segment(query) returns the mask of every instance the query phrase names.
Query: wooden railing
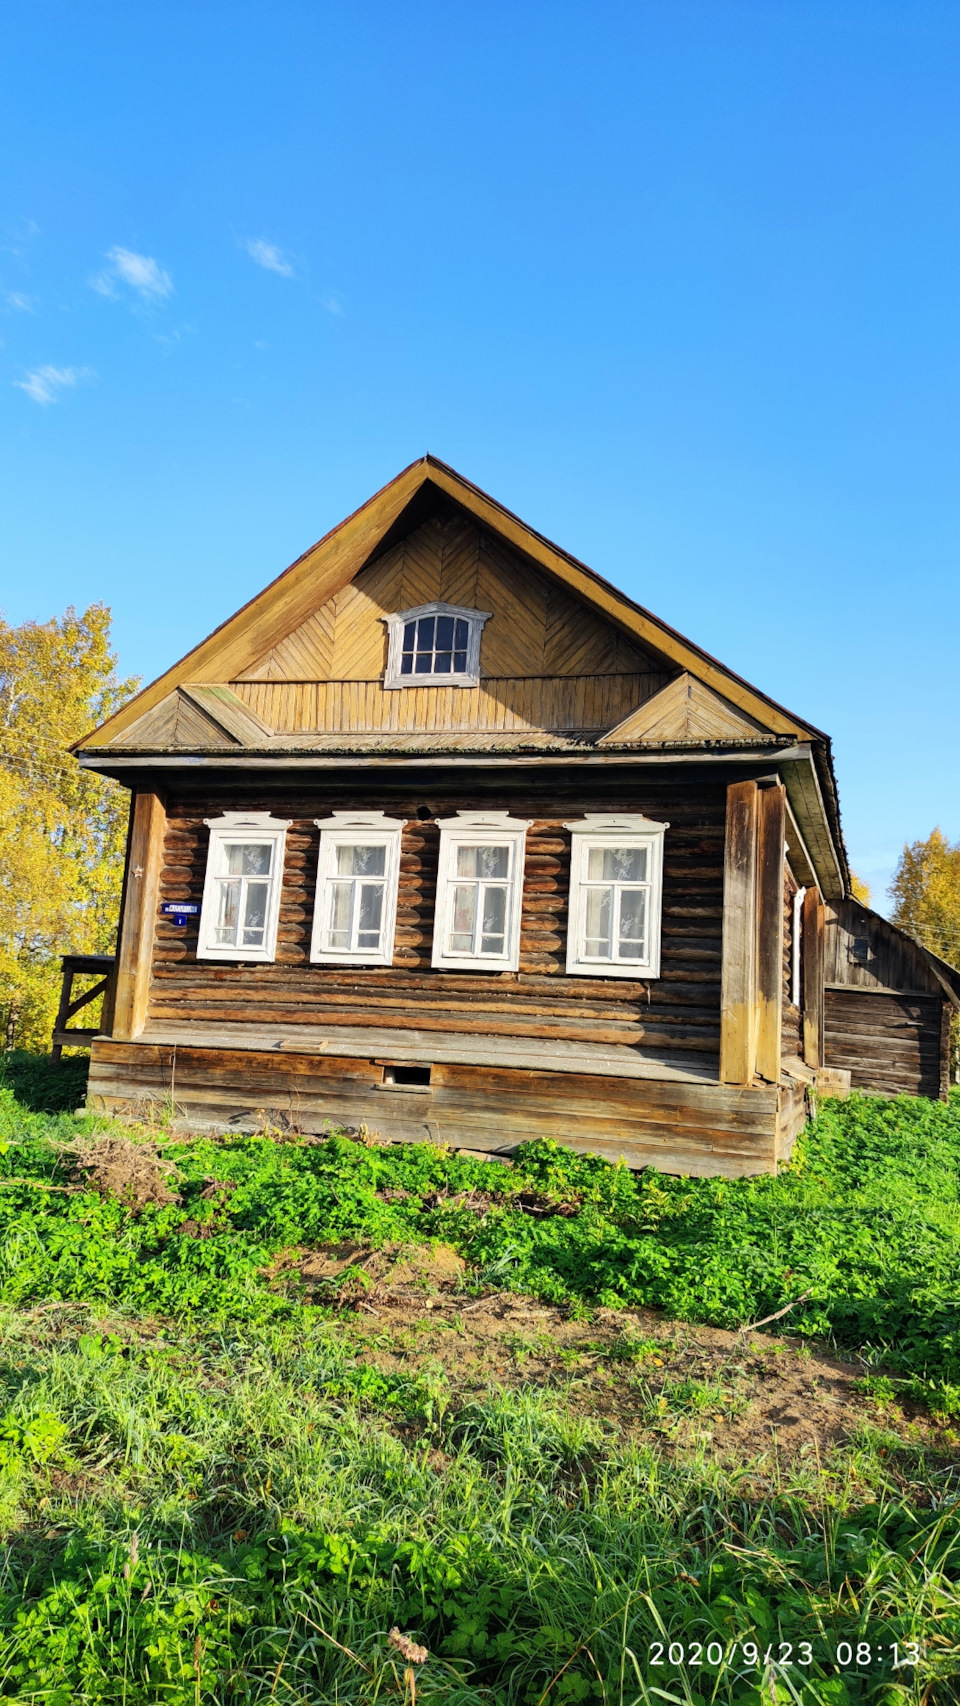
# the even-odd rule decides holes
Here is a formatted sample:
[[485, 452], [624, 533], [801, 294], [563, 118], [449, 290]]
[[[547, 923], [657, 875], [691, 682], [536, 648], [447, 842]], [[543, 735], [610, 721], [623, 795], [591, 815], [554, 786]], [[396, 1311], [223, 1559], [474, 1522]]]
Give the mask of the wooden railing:
[[[102, 1027], [68, 1029], [68, 1020], [103, 993], [110, 1000], [115, 962], [113, 955], [73, 955], [62, 956], [62, 980], [60, 1002], [52, 1034], [52, 1060], [59, 1062], [63, 1046], [83, 1046], [99, 1035]], [[76, 997], [72, 997], [73, 981], [76, 975], [102, 973], [99, 981]]]

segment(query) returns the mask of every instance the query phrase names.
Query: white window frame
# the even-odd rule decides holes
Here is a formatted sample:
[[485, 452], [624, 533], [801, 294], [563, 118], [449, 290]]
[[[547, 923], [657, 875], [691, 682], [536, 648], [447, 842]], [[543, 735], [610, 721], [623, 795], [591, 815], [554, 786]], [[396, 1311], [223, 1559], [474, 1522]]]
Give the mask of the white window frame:
[[[275, 960], [280, 907], [284, 875], [285, 841], [290, 820], [280, 820], [265, 812], [225, 812], [218, 818], [205, 820], [210, 832], [197, 953], [198, 959], [269, 963]], [[212, 937], [216, 926], [219, 880], [217, 867], [220, 850], [226, 843], [271, 842], [273, 850], [263, 945], [259, 947], [214, 944]]]
[[[515, 971], [519, 969], [520, 936], [526, 832], [533, 820], [518, 819], [505, 812], [459, 811], [455, 817], [437, 820], [440, 831], [440, 849], [434, 922], [433, 967], [450, 970], [477, 971]], [[462, 845], [505, 845], [510, 847], [510, 864], [505, 924], [505, 952], [501, 955], [472, 955], [448, 952], [445, 947], [450, 933], [454, 890], [458, 881], [456, 870], [456, 852]]]
[[[310, 954], [311, 961], [316, 963], [390, 966], [393, 962], [401, 851], [401, 840], [405, 822], [376, 811], [343, 811], [315, 821], [321, 832]], [[381, 922], [381, 945], [379, 949], [331, 950], [323, 946], [328, 906], [329, 886], [336, 874], [336, 853], [339, 846], [360, 844], [383, 844], [386, 850], [384, 875], [384, 901]]]
[[[650, 820], [639, 814], [587, 814], [584, 818], [564, 825], [571, 833], [571, 860], [566, 969], [568, 975], [646, 979], [659, 978], [662, 916], [662, 883], [664, 836], [669, 824]], [[645, 960], [587, 958], [583, 951], [586, 917], [588, 854], [592, 849], [612, 846], [647, 849], [649, 890], [648, 953]]]
[[[434, 602], [383, 617], [388, 626], [388, 657], [383, 687], [390, 689], [430, 686], [458, 685], [474, 687], [479, 685], [479, 655], [484, 624], [493, 614], [442, 602]], [[405, 624], [430, 616], [448, 616], [466, 621], [468, 626], [466, 670], [429, 674], [401, 674]]]

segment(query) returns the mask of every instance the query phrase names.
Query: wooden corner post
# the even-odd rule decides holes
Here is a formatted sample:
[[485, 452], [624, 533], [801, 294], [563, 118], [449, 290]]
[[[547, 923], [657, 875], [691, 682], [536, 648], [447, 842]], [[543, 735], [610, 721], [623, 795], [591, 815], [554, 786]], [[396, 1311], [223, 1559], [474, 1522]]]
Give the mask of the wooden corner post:
[[166, 818], [164, 800], [155, 791], [138, 791], [133, 806], [124, 903], [119, 936], [112, 1033], [117, 1040], [132, 1040], [142, 1031], [146, 1020]]
[[722, 930], [720, 1081], [740, 1085], [751, 1083], [757, 1064], [757, 912], [758, 786], [753, 780], [729, 785], [727, 791]]
[[805, 892], [802, 905], [801, 963], [803, 1023], [803, 1060], [809, 1066], [816, 1069], [825, 1064], [823, 1050], [824, 960], [825, 909], [816, 888], [810, 888]]
[[783, 988], [785, 815], [785, 789], [781, 783], [761, 786], [758, 797], [757, 910], [758, 996], [758, 1019], [756, 1071], [774, 1085], [780, 1081]]

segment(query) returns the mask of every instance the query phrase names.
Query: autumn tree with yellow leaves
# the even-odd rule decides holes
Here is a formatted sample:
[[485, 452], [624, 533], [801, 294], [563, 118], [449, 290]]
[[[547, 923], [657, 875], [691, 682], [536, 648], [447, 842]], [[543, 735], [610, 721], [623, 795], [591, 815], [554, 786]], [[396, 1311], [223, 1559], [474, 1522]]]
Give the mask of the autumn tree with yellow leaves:
[[81, 770], [69, 749], [75, 741], [110, 715], [136, 689], [136, 680], [118, 681], [110, 641], [110, 610], [96, 603], [79, 616], [73, 608], [45, 623], [28, 621], [14, 628], [0, 618], [0, 1047], [47, 1048], [59, 993], [59, 959], [62, 954], [110, 952], [114, 949], [128, 815], [128, 795], [112, 781]]
[[894, 904], [893, 921], [925, 947], [953, 965], [960, 965], [960, 842], [951, 844], [938, 826], [928, 838], [904, 846], [890, 889]]

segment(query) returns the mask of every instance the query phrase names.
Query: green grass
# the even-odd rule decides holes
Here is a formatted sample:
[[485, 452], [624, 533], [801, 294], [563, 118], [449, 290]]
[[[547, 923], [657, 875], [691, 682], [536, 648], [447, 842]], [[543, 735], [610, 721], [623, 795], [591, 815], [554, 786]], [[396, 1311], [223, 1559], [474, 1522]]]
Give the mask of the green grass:
[[[416, 1700], [469, 1706], [549, 1702], [828, 1703], [955, 1703], [960, 1662], [960, 1489], [954, 1465], [884, 1428], [881, 1407], [906, 1389], [950, 1409], [960, 1378], [960, 1105], [862, 1099], [825, 1105], [794, 1166], [778, 1178], [731, 1183], [633, 1175], [545, 1142], [528, 1145], [510, 1170], [427, 1147], [372, 1148], [341, 1138], [310, 1146], [239, 1137], [166, 1146], [179, 1167], [182, 1204], [134, 1213], [93, 1193], [50, 1190], [70, 1178], [68, 1145], [94, 1123], [25, 1110], [0, 1091], [0, 1301], [0, 1508], [8, 1543], [0, 1609], [0, 1696], [30, 1703], [343, 1702], [413, 1699], [404, 1661], [385, 1637], [395, 1623], [431, 1650], [415, 1677]], [[465, 1293], [484, 1285], [533, 1293], [586, 1314], [597, 1305], [659, 1306], [678, 1318], [739, 1326], [811, 1290], [790, 1328], [862, 1354], [879, 1421], [834, 1453], [722, 1468], [703, 1447], [684, 1454], [622, 1439], [557, 1393], [530, 1386], [457, 1400], [440, 1367], [385, 1373], [360, 1357], [350, 1316], [307, 1303], [281, 1252], [345, 1238], [390, 1244], [442, 1238], [466, 1256]], [[666, 1419], [731, 1406], [728, 1392], [691, 1381], [666, 1388]], [[737, 1655], [721, 1667], [671, 1662], [669, 1645], [718, 1642]], [[642, 1381], [650, 1343], [624, 1335], [614, 1356], [625, 1381]], [[779, 1642], [811, 1644], [811, 1663], [770, 1673]], [[836, 1647], [870, 1642], [873, 1662], [837, 1669]], [[890, 1643], [923, 1645], [920, 1665], [891, 1668]], [[579, 1208], [575, 1215], [529, 1214], [530, 1203]]]

